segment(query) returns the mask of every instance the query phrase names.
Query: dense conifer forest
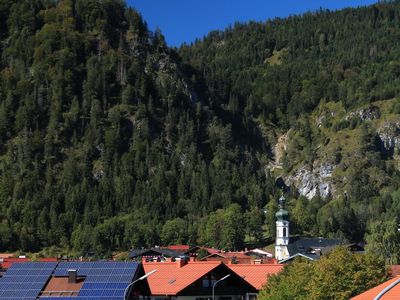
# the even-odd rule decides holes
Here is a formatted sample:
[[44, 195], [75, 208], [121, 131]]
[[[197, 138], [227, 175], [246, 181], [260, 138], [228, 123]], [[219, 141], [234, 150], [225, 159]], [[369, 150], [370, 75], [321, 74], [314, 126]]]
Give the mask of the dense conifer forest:
[[[0, 0], [0, 250], [38, 251], [53, 246], [78, 252], [95, 251], [104, 256], [115, 250], [178, 243], [201, 244], [228, 249], [238, 249], [247, 244], [265, 244], [273, 241], [276, 201], [283, 189], [289, 201], [293, 234], [339, 237], [349, 241], [370, 240], [371, 249], [381, 248], [380, 233], [396, 228], [400, 206], [398, 148], [397, 138], [400, 128], [391, 135], [393, 147], [383, 147], [379, 134], [382, 123], [398, 119], [400, 110], [400, 1], [381, 3], [369, 7], [331, 12], [325, 10], [259, 23], [236, 24], [222, 32], [212, 32], [203, 39], [176, 49], [168, 48], [161, 31], [150, 32], [140, 14], [120, 0]], [[285, 180], [302, 165], [311, 166], [320, 161], [333, 163], [335, 187], [327, 196], [317, 193], [310, 200]], [[278, 137], [287, 133], [289, 138], [278, 170], [270, 167], [277, 155], [275, 148]], [[358, 117], [360, 108], [376, 117]]]

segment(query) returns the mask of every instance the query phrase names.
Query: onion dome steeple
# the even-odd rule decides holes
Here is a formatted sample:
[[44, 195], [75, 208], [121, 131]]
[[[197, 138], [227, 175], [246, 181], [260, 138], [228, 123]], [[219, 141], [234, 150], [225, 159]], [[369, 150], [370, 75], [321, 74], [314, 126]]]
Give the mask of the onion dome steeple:
[[277, 213], [275, 214], [276, 218], [280, 221], [287, 220], [289, 219], [289, 214], [287, 210], [285, 208], [286, 200], [284, 196], [282, 195], [279, 199], [279, 209]]
[[288, 212], [289, 211], [285, 210], [285, 204], [286, 200], [284, 196], [282, 195], [279, 199], [279, 209], [276, 215], [277, 220], [281, 221], [286, 220], [288, 220]]
[[290, 241], [289, 228], [289, 217], [288, 212], [285, 208], [285, 204], [286, 200], [282, 194], [279, 200], [279, 209], [276, 214], [277, 221], [276, 222], [276, 231], [275, 252], [275, 256], [278, 261], [280, 261], [285, 258], [289, 257], [288, 246]]

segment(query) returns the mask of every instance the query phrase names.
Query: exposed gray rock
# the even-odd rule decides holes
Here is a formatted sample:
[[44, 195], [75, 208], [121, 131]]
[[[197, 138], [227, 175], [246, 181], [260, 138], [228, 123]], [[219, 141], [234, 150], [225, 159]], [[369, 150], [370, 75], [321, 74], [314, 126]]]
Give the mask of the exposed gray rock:
[[325, 121], [326, 122], [329, 121], [331, 118], [335, 116], [336, 112], [334, 111], [325, 111], [325, 112], [317, 117], [316, 118], [316, 124], [319, 128], [323, 126]]
[[304, 166], [300, 168], [292, 175], [288, 177], [285, 181], [287, 185], [294, 185], [297, 189], [300, 195], [302, 195], [309, 199], [311, 199], [316, 196], [318, 192], [324, 198], [330, 194], [334, 192], [330, 179], [335, 168], [335, 166], [331, 164], [324, 164], [322, 165], [315, 165], [312, 169], [308, 167]]
[[378, 129], [378, 135], [384, 146], [386, 150], [392, 151], [393, 150], [397, 148], [398, 150], [400, 147], [400, 121], [395, 121], [393, 122], [386, 122], [379, 128]]
[[370, 106], [353, 112], [350, 112], [345, 118], [345, 120], [349, 120], [354, 118], [358, 118], [362, 121], [371, 121], [375, 119], [379, 119], [380, 117], [380, 112], [379, 108], [373, 105]]

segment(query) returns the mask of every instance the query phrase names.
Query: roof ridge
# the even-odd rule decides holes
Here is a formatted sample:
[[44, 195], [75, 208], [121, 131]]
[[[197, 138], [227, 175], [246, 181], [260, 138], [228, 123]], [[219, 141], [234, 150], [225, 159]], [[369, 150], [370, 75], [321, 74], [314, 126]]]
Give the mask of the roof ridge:
[[[219, 261], [190, 261], [181, 267], [187, 266], [185, 265], [202, 264], [220, 264], [223, 262]], [[169, 264], [170, 265], [175, 265], [178, 261], [173, 262], [169, 261], [161, 262], [149, 262], [145, 261], [147, 262], [141, 262], [144, 264], [153, 265], [158, 264], [165, 265]]]
[[232, 264], [227, 266], [252, 266], [256, 267], [255, 266], [259, 267], [266, 266], [283, 266], [283, 264], [248, 264], [243, 263], [239, 264]]

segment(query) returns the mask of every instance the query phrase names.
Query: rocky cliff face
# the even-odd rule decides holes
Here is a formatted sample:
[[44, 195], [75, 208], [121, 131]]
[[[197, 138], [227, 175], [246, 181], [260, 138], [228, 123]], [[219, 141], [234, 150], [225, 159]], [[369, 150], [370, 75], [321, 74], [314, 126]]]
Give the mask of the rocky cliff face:
[[371, 121], [375, 119], [379, 119], [381, 115], [379, 108], [373, 105], [369, 106], [369, 107], [357, 110], [358, 111], [350, 112], [345, 118], [345, 120], [350, 120], [354, 118], [357, 118], [362, 121]]
[[[334, 164], [320, 161], [315, 161], [311, 167], [303, 165], [292, 173], [291, 175], [283, 177], [286, 186], [292, 186], [296, 187], [299, 194], [309, 199], [311, 199], [318, 194], [324, 198], [333, 193], [334, 193], [334, 188], [331, 180], [332, 174], [336, 167]], [[290, 142], [290, 132], [287, 132], [279, 136], [273, 150], [274, 159], [269, 164], [266, 168], [271, 171], [277, 170], [281, 170], [283, 165], [283, 158]]]
[[272, 149], [272, 154], [274, 155], [274, 159], [269, 163], [268, 169], [272, 170], [277, 169], [282, 169], [283, 159], [284, 155], [287, 150], [287, 148], [289, 140], [289, 132], [287, 132], [278, 137], [277, 143], [275, 145]]
[[334, 193], [334, 189], [331, 180], [331, 178], [336, 166], [331, 164], [327, 163], [320, 164], [316, 162], [312, 167], [303, 166], [296, 171], [291, 175], [286, 178], [285, 183], [290, 186], [292, 185], [296, 187], [300, 195], [304, 196], [309, 199], [311, 199], [319, 193], [320, 196], [324, 198], [329, 195]]
[[385, 149], [389, 151], [393, 151], [400, 148], [400, 121], [395, 121], [391, 122], [387, 121], [389, 122], [384, 122], [384, 123], [377, 131], [379, 138], [382, 142]]
[[[276, 143], [273, 148], [274, 160], [268, 165], [268, 169], [284, 179], [286, 185], [296, 188], [299, 194], [309, 199], [319, 195], [324, 198], [330, 195], [335, 197], [342, 193], [341, 187], [346, 186], [346, 170], [351, 166], [362, 147], [358, 138], [360, 134], [360, 124], [366, 124], [373, 136], [377, 138], [372, 151], [382, 152], [382, 158], [400, 170], [400, 121], [390, 110], [389, 106], [378, 105], [371, 105], [349, 112], [339, 111], [340, 107], [333, 107], [331, 103], [324, 107], [320, 107], [313, 117], [314, 122], [312, 127], [313, 137], [320, 137], [320, 144], [316, 143], [311, 151], [314, 153], [311, 163], [299, 160], [291, 163], [293, 170], [284, 170], [283, 159], [294, 141], [298, 153], [297, 158], [305, 158], [301, 151], [304, 146], [295, 141], [296, 137], [302, 134], [293, 129], [277, 138]], [[355, 125], [333, 129], [338, 122], [348, 121], [357, 120]], [[290, 173], [282, 176], [282, 170]], [[339, 169], [336, 173], [342, 175], [334, 175], [335, 169]]]

